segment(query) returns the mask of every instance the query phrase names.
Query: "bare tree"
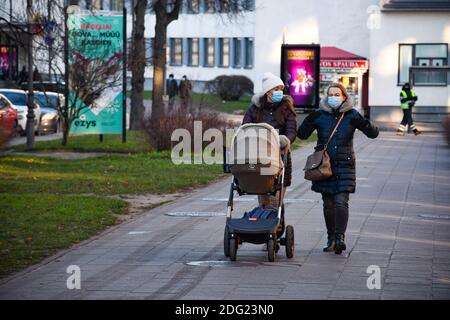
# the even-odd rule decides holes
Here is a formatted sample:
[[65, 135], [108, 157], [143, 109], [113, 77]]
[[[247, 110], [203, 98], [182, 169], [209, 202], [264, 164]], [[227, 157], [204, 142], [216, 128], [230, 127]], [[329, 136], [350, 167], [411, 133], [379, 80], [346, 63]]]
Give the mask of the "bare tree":
[[146, 63], [145, 50], [145, 40], [144, 36], [145, 28], [145, 14], [148, 4], [147, 0], [134, 0], [134, 14], [135, 18], [133, 22], [133, 36], [128, 60], [132, 75], [131, 109], [130, 112], [130, 130], [141, 130], [143, 125], [144, 109], [143, 101], [144, 99], [144, 75]]
[[[151, 0], [151, 7], [156, 16], [155, 33], [155, 38], [153, 44], [153, 73], [152, 116], [152, 122], [165, 115], [163, 100], [165, 80], [164, 78], [166, 65], [167, 31], [168, 25], [173, 21], [178, 19], [182, 4], [182, 0]], [[134, 8], [136, 19], [134, 25], [133, 51], [139, 51], [132, 54], [136, 61], [144, 61], [146, 57], [140, 56], [136, 57], [135, 55], [144, 54], [144, 47], [145, 43], [144, 36], [144, 25], [145, 9], [144, 2], [147, 6], [147, 0], [133, 0], [137, 2]], [[142, 99], [143, 93], [138, 93], [143, 91], [144, 75], [143, 64], [139, 65], [135, 63], [136, 72], [133, 72], [133, 91], [132, 96], [136, 98], [134, 105], [132, 97], [132, 113], [136, 112], [136, 119], [140, 121], [144, 118], [137, 112], [141, 111], [133, 111], [134, 107], [143, 110]], [[219, 0], [211, 2], [218, 5], [221, 13], [226, 13], [229, 18], [235, 17], [246, 8], [248, 0]]]
[[164, 107], [163, 100], [165, 79], [164, 79], [166, 63], [166, 49], [167, 45], [166, 41], [167, 35], [167, 28], [170, 23], [178, 18], [181, 6], [181, 0], [158, 0], [153, 2], [153, 7], [156, 17], [155, 32], [153, 64], [153, 84], [152, 107], [152, 121], [155, 121], [164, 115]]

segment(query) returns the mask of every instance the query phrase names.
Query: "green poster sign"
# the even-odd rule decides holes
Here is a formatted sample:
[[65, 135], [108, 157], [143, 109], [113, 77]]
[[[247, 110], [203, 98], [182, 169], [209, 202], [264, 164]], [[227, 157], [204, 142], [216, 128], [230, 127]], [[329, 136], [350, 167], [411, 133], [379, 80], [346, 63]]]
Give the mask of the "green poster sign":
[[118, 134], [122, 133], [123, 121], [123, 99], [123, 80], [122, 76], [123, 60], [123, 16], [69, 15], [67, 23], [69, 34], [68, 58], [69, 66], [69, 105], [73, 118], [70, 133], [83, 133], [102, 134], [109, 133]]

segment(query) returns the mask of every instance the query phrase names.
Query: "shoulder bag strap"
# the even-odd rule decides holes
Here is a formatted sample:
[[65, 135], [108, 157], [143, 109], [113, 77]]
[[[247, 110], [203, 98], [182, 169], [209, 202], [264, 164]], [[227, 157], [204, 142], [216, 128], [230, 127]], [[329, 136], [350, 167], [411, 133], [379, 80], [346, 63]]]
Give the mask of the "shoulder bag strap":
[[335, 133], [345, 114], [345, 112], [343, 112], [338, 122], [335, 127], [326, 144], [325, 145], [324, 150], [326, 150], [328, 145]]

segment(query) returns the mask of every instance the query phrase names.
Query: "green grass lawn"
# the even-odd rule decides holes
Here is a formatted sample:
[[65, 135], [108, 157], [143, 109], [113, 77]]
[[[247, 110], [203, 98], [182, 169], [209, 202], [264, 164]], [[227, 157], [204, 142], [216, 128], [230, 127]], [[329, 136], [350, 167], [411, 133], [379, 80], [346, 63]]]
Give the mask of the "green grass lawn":
[[43, 194], [9, 193], [0, 193], [0, 277], [4, 276], [38, 262], [60, 249], [66, 248], [99, 232], [107, 227], [116, 223], [117, 219], [115, 215], [125, 213], [128, 204], [121, 200], [101, 198], [90, 196]]
[[[122, 143], [122, 136], [113, 134], [104, 134], [102, 143], [99, 139], [99, 135], [78, 135], [69, 137], [67, 145], [63, 146], [61, 143], [62, 139], [58, 139], [49, 141], [36, 141], [34, 149], [42, 151], [43, 150], [82, 151], [88, 152], [91, 151], [108, 151], [112, 152], [116, 151], [129, 152], [141, 152], [150, 150], [150, 146], [146, 140], [143, 133], [135, 131], [127, 131], [126, 143]], [[13, 149], [18, 151], [22, 151], [26, 149], [26, 144], [9, 147], [4, 147], [4, 149]]]
[[291, 145], [291, 149], [294, 150], [299, 148], [311, 142], [316, 142], [317, 140], [317, 134], [315, 131], [309, 138], [305, 140], [301, 140], [297, 137], [293, 144]]
[[[232, 113], [237, 110], [241, 110], [246, 111], [250, 105], [251, 96], [243, 96], [237, 101], [222, 101], [220, 97], [215, 95], [204, 93], [193, 93], [192, 98], [192, 102], [197, 105], [201, 105], [203, 107], [207, 107], [214, 110], [227, 113]], [[144, 99], [149, 100], [152, 98], [152, 91], [144, 91]], [[179, 104], [180, 100], [177, 95], [175, 103]]]
[[221, 98], [215, 95], [206, 94], [194, 93], [192, 98], [194, 104], [205, 106], [217, 111], [228, 113], [233, 113], [234, 111], [241, 110], [245, 112], [248, 108], [250, 106], [251, 98], [250, 96], [243, 96], [237, 101], [222, 101]]
[[0, 277], [38, 262], [44, 257], [81, 240], [86, 239], [115, 223], [116, 219], [114, 215], [126, 212], [127, 202], [106, 197], [110, 195], [145, 193], [171, 193], [187, 188], [206, 184], [222, 174], [222, 165], [176, 165], [172, 163], [169, 152], [149, 152], [137, 154], [108, 154], [88, 159], [65, 159], [22, 155], [18, 156], [0, 156]]
[[142, 193], [162, 193], [173, 192], [187, 187], [205, 184], [221, 174], [221, 165], [176, 165], [172, 163], [169, 152], [153, 152], [148, 153], [128, 155], [114, 154], [85, 159], [64, 159], [23, 156], [5, 156], [0, 159], [0, 192], [28, 193], [33, 192], [63, 194], [78, 193], [93, 193], [101, 195]]

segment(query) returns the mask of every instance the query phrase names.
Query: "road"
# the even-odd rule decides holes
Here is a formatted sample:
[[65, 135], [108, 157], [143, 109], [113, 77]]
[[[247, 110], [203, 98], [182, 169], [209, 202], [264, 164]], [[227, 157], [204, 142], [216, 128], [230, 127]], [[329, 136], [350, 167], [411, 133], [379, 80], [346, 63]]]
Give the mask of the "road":
[[[320, 195], [310, 191], [310, 184], [302, 178], [302, 169], [306, 156], [313, 151], [313, 143], [294, 152], [294, 173], [293, 184], [286, 194], [286, 220], [295, 227], [296, 246], [294, 259], [287, 259], [282, 248], [273, 263], [269, 263], [261, 245], [244, 244], [239, 248], [237, 262], [230, 262], [223, 255], [224, 212], [230, 179], [226, 178], [187, 195], [173, 202], [151, 210], [82, 244], [48, 259], [43, 263], [0, 281], [0, 299], [262, 299], [450, 299], [450, 150], [440, 135], [424, 134], [417, 136], [396, 137], [392, 132], [383, 132], [378, 139], [370, 140], [358, 132], [355, 137], [355, 147], [357, 158], [357, 192], [350, 197], [350, 217], [346, 240], [348, 249], [343, 255], [321, 252], [326, 239]], [[66, 284], [69, 275], [66, 271], [69, 265], [78, 265], [81, 271], [81, 289], [68, 290]], [[379, 267], [381, 288], [369, 290], [367, 284], [369, 266]], [[257, 203], [250, 197], [237, 197], [235, 212], [238, 216]], [[173, 216], [181, 212], [218, 214], [211, 217]]]

